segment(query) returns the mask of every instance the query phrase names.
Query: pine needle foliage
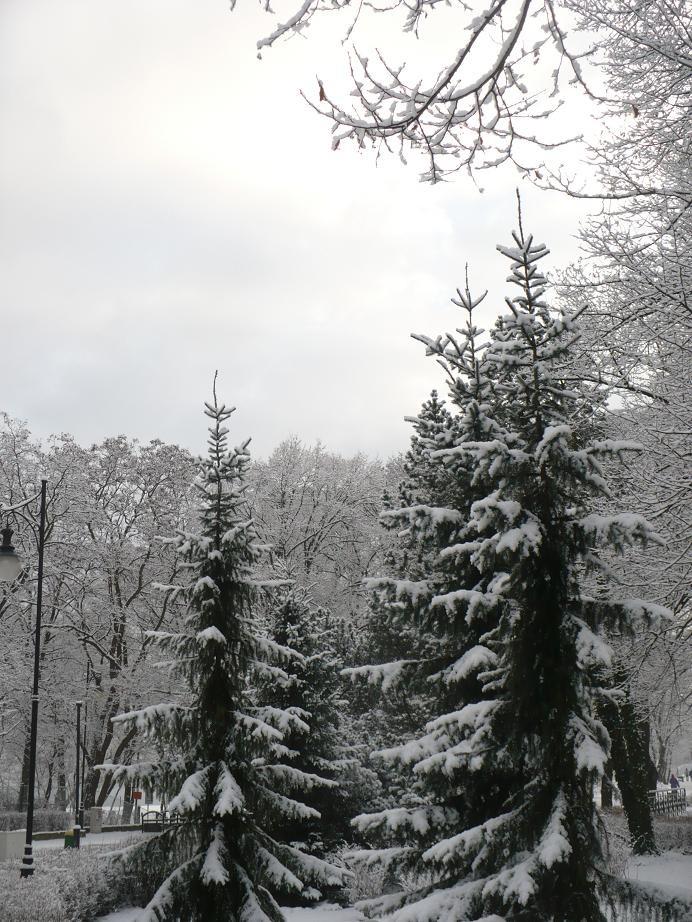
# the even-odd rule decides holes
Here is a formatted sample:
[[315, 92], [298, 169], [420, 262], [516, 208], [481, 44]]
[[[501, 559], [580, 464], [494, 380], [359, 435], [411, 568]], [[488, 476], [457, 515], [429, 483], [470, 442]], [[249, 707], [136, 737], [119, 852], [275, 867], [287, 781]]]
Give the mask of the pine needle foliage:
[[402, 918], [438, 918], [436, 897], [454, 882], [456, 871], [434, 861], [432, 851], [443, 836], [493, 815], [494, 808], [508, 787], [504, 765], [486, 765], [483, 771], [468, 771], [467, 742], [461, 730], [444, 722], [454, 720], [460, 703], [484, 708], [484, 672], [495, 667], [496, 655], [486, 640], [498, 618], [497, 601], [475, 590], [481, 574], [474, 562], [456, 551], [475, 502], [485, 497], [488, 487], [485, 471], [474, 471], [473, 459], [465, 447], [489, 438], [505, 441], [511, 437], [490, 415], [492, 391], [478, 364], [484, 352], [484, 331], [475, 324], [474, 312], [485, 296], [473, 297], [467, 284], [454, 301], [464, 313], [465, 322], [455, 333], [435, 338], [416, 336], [443, 367], [450, 385], [451, 413], [434, 393], [413, 422], [415, 431], [405, 463], [406, 476], [399, 490], [399, 506], [382, 512], [383, 525], [398, 534], [398, 546], [389, 557], [391, 575], [369, 581], [375, 593], [375, 616], [409, 653], [401, 659], [380, 665], [349, 670], [352, 676], [380, 684], [384, 694], [395, 700], [397, 696], [415, 697], [428, 719], [418, 735], [404, 744], [380, 751], [379, 758], [413, 772], [403, 800], [397, 808], [355, 818], [357, 829], [385, 846], [383, 850], [354, 852], [351, 860], [368, 865], [381, 862], [388, 866], [391, 877], [406, 879], [409, 891], [375, 900], [369, 908], [375, 913], [399, 910]]
[[[601, 461], [638, 450], [632, 443], [590, 439], [601, 401], [583, 385], [571, 355], [579, 334], [576, 319], [546, 303], [547, 282], [538, 265], [549, 251], [522, 232], [521, 218], [511, 246], [497, 248], [512, 263], [508, 282], [519, 291], [507, 301], [508, 310], [483, 344], [470, 318], [465, 329], [434, 339], [418, 337], [447, 370], [455, 413], [452, 443], [428, 455], [457, 476], [457, 491], [448, 507], [409, 505], [385, 514], [402, 524], [406, 542], [418, 532], [420, 544], [439, 547], [427, 579], [384, 578], [375, 585], [392, 618], [417, 626], [419, 655], [410, 660], [359, 671], [391, 683], [407, 672], [437, 689], [437, 711], [420, 736], [379, 755], [409, 766], [422, 804], [357, 817], [358, 828], [386, 847], [355, 854], [354, 861], [387, 864], [410, 883], [405, 890], [371, 901], [368, 911], [401, 922], [603, 922], [609, 882], [601, 858], [597, 820], [592, 793], [607, 760], [610, 739], [597, 717], [596, 703], [607, 692], [599, 681], [612, 658], [607, 636], [666, 618], [666, 612], [650, 602], [620, 598], [601, 555], [658, 540], [642, 516], [630, 513], [601, 514], [601, 501], [611, 497]], [[581, 577], [590, 567], [600, 571], [602, 592], [593, 598], [582, 592]], [[471, 317], [474, 303], [468, 292], [458, 301]]]
[[283, 740], [291, 751], [289, 764], [315, 778], [315, 784], [304, 796], [304, 802], [320, 814], [308, 823], [288, 817], [275, 817], [276, 825], [274, 836], [280, 841], [289, 842], [303, 839], [308, 841], [311, 853], [321, 855], [328, 844], [334, 845], [348, 820], [344, 815], [344, 795], [339, 778], [343, 762], [343, 748], [339, 730], [342, 701], [339, 674], [339, 661], [334, 647], [335, 633], [332, 618], [327, 610], [312, 603], [308, 591], [301, 587], [292, 586], [279, 593], [272, 632], [274, 641], [297, 651], [301, 656], [284, 666], [290, 681], [278, 688], [270, 681], [261, 684], [259, 702], [271, 699], [275, 705], [303, 716], [306, 725], [291, 727]]
[[136, 778], [159, 792], [181, 823], [127, 850], [119, 859], [157, 883], [156, 891], [141, 916], [142, 922], [280, 922], [283, 916], [271, 892], [302, 891], [305, 885], [341, 882], [339, 870], [275, 838], [267, 831], [268, 817], [296, 820], [313, 818], [319, 814], [299, 798], [319, 780], [291, 765], [286, 738], [297, 729], [308, 729], [301, 713], [296, 708], [254, 704], [250, 686], [261, 675], [280, 685], [290, 681], [283, 665], [303, 659], [298, 653], [265, 637], [260, 631], [254, 615], [261, 580], [257, 570], [262, 552], [244, 499], [246, 471], [249, 463], [248, 443], [229, 449], [226, 422], [234, 410], [218, 403], [214, 391], [214, 401], [204, 405], [210, 423], [207, 458], [202, 460], [196, 486], [199, 499], [199, 533], [180, 533], [172, 540], [190, 578], [187, 584], [171, 588], [187, 602], [188, 613], [181, 633], [156, 632], [152, 638], [188, 691], [183, 701], [151, 706], [115, 719], [137, 727], [163, 757], [148, 763], [116, 767], [114, 776]]

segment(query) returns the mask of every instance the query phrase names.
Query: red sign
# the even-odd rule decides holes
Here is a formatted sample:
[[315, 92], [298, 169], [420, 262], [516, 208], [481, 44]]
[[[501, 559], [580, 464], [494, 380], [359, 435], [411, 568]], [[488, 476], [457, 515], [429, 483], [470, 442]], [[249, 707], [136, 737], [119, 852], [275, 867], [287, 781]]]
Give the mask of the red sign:
[[142, 792], [140, 791], [133, 791], [132, 794], [132, 799], [135, 800], [140, 800], [142, 797]]

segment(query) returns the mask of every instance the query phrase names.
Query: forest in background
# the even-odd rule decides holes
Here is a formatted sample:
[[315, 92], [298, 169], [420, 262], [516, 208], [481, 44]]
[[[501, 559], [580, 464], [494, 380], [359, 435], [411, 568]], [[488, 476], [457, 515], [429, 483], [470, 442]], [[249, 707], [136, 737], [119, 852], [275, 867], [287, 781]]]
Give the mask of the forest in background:
[[[159, 539], [192, 525], [196, 515], [191, 490], [197, 467], [193, 456], [178, 447], [157, 442], [142, 446], [121, 435], [86, 449], [64, 435], [41, 447], [25, 425], [4, 417], [0, 452], [4, 502], [9, 506], [32, 496], [40, 475], [48, 476], [49, 492], [42, 681], [47, 690], [59, 688], [61, 694], [46, 696], [39, 736], [38, 804], [62, 809], [74, 799], [74, 701], [86, 702], [86, 805], [104, 805], [119, 788], [107, 777], [100, 779], [92, 767], [108, 761], [134, 761], [138, 756], [136, 734], [118, 733], [109, 721], [117, 714], [171, 693], [146, 639], [146, 631], [176, 628], [182, 614], [157, 585], [175, 583], [178, 563], [169, 546]], [[261, 539], [271, 546], [275, 571], [293, 581], [323, 627], [335, 660], [332, 681], [338, 684], [339, 667], [354, 666], [386, 654], [372, 620], [371, 599], [363, 580], [381, 574], [396, 537], [379, 523], [384, 504], [401, 504], [404, 475], [421, 447], [414, 431], [412, 450], [385, 463], [359, 455], [347, 458], [290, 437], [266, 459], [252, 462], [248, 499]], [[689, 528], [682, 528], [689, 501], [689, 460], [674, 426], [685, 407], [637, 396], [604, 416], [607, 435], [639, 442], [647, 448], [618, 478], [618, 500], [634, 511], [645, 513], [667, 544], [629, 555], [623, 577], [633, 593], [671, 608], [677, 619], [664, 629], [624, 642], [619, 653], [658, 777], [665, 782], [678, 762], [689, 762], [690, 717], [692, 708], [689, 597]], [[23, 586], [3, 599], [1, 614], [4, 638], [0, 750], [3, 809], [25, 810], [30, 682], [33, 659], [31, 598], [35, 588], [30, 569]], [[364, 704], [345, 681], [340, 699], [351, 745], [360, 753], [391, 741], [388, 719], [364, 718]], [[36, 556], [34, 536], [19, 524], [13, 541], [29, 565]], [[444, 413], [444, 400], [434, 395], [412, 424], [418, 431], [427, 413]], [[402, 718], [409, 706], [404, 695], [380, 703]], [[674, 382], [664, 374], [647, 382], [647, 389], [668, 393]], [[131, 809], [130, 789], [123, 788], [119, 798]]]

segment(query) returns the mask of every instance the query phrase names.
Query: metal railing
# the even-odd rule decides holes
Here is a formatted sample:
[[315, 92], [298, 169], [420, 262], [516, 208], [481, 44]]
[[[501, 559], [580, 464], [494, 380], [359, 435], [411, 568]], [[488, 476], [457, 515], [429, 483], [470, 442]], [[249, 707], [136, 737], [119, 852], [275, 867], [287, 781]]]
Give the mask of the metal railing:
[[142, 832], [159, 832], [168, 827], [179, 825], [183, 820], [176, 814], [171, 814], [166, 811], [154, 810], [148, 810], [141, 813], [141, 826]]
[[686, 790], [681, 787], [676, 789], [651, 791], [649, 793], [649, 798], [652, 814], [656, 816], [686, 816], [687, 802]]

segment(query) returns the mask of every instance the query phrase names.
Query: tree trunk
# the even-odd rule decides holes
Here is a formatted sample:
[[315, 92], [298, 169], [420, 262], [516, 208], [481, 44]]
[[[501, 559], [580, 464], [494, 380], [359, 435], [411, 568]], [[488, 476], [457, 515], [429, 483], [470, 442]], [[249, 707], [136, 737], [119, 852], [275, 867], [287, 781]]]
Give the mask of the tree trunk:
[[94, 769], [89, 763], [89, 759], [87, 759], [86, 770], [86, 776], [84, 782], [84, 804], [86, 808], [96, 804], [96, 799], [99, 780], [99, 772]]
[[114, 784], [111, 772], [98, 776], [100, 777], [96, 780], [101, 782], [101, 786], [95, 798], [95, 806], [103, 807], [112, 791]]
[[611, 809], [613, 806], [613, 771], [612, 762], [609, 761], [606, 765], [600, 788], [601, 798], [601, 809]]
[[654, 765], [657, 774], [657, 778], [666, 783], [671, 773], [671, 768], [667, 744], [659, 741], [659, 749], [656, 762]]
[[26, 811], [27, 807], [29, 779], [30, 755], [30, 730], [27, 726], [24, 742], [19, 788], [17, 802], [17, 810], [21, 812]]
[[46, 785], [44, 797], [44, 808], [48, 808], [50, 803], [50, 799], [52, 791], [55, 763], [55, 748], [51, 757], [49, 760], [47, 768], [48, 772], [47, 784]]
[[[90, 770], [89, 777], [89, 784], [93, 786], [93, 794], [90, 787], [90, 802], [102, 807], [113, 788], [113, 779], [112, 772], [94, 772], [93, 776]], [[131, 758], [130, 744], [136, 735], [136, 726], [129, 730], [117, 746], [111, 760], [117, 764], [121, 762], [129, 765]], [[103, 764], [106, 760], [106, 754], [113, 738], [112, 730], [108, 732], [104, 740], [95, 744], [89, 756], [88, 761], [90, 765]], [[97, 788], [100, 782], [100, 790]]]
[[637, 854], [657, 853], [649, 796], [649, 757], [647, 728], [638, 717], [627, 688], [624, 701], [619, 707], [609, 698], [604, 700], [601, 706], [601, 716], [611, 738], [611, 759], [615, 776], [619, 787], [630, 834], [633, 852]]
[[132, 813], [133, 803], [132, 797], [133, 785], [132, 780], [128, 779], [125, 783], [122, 816], [122, 821], [124, 825], [130, 823]]
[[57, 785], [55, 801], [55, 805], [57, 809], [64, 810], [67, 804], [67, 785], [65, 763], [65, 742], [63, 738], [59, 738], [57, 746], [57, 754], [56, 758], [57, 764]]

